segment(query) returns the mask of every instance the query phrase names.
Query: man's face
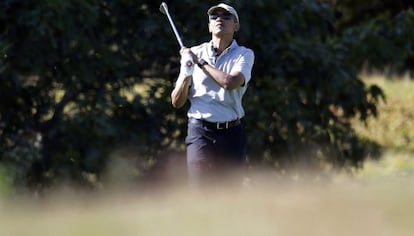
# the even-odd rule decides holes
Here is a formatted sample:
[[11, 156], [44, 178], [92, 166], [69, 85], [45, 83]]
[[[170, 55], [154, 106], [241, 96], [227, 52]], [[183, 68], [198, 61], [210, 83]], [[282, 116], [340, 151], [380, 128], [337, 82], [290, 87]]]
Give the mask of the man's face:
[[224, 10], [219, 9], [215, 11], [210, 15], [209, 16], [209, 29], [210, 33], [219, 36], [228, 34], [232, 34], [239, 29], [239, 24], [240, 23], [236, 22], [236, 18], [230, 13]]

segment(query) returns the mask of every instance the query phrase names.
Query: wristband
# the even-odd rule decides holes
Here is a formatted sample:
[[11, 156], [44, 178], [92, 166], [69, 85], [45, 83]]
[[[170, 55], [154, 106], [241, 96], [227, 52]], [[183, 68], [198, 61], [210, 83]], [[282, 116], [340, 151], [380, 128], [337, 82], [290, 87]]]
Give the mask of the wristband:
[[203, 66], [208, 64], [205, 60], [201, 59], [199, 59], [197, 65], [201, 68], [203, 68]]

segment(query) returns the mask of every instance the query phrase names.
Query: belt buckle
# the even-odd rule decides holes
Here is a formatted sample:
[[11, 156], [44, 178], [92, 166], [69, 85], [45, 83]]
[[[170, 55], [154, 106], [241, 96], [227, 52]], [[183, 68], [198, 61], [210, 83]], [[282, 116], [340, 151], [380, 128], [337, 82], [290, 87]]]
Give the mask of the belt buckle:
[[[229, 122], [221, 123], [217, 122], [216, 125], [216, 129], [220, 130], [223, 129], [228, 129], [229, 125]], [[225, 124], [225, 126], [223, 127], [220, 126], [220, 124]]]

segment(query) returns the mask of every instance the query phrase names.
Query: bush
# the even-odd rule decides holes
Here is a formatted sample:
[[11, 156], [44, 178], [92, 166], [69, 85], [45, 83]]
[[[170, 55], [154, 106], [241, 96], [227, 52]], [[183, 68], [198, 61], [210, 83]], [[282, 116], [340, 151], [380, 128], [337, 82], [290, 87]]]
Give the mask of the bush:
[[[10, 0], [1, 2], [0, 23], [1, 27], [0, 50], [3, 56], [0, 62], [0, 92], [2, 96], [0, 110], [0, 138], [1, 162], [12, 163], [16, 185], [40, 188], [68, 180], [81, 185], [89, 185], [91, 173], [99, 181], [112, 150], [122, 145], [138, 147], [140, 153], [137, 168], [149, 168], [144, 163], [155, 163], [166, 149], [182, 150], [186, 127], [185, 109], [173, 110], [170, 104], [169, 95], [178, 72], [178, 47], [166, 18], [158, 10], [159, 4], [153, 1], [57, 1], [47, 0], [42, 2]], [[355, 52], [359, 39], [347, 34], [343, 37], [335, 31], [335, 18], [329, 5], [313, 0], [292, 0], [272, 1], [271, 0], [234, 2], [234, 6], [239, 10], [242, 30], [236, 36], [239, 43], [254, 49], [256, 56], [252, 82], [244, 101], [247, 114], [245, 121], [248, 128], [251, 164], [263, 163], [283, 169], [302, 158], [313, 163], [327, 162], [339, 167], [359, 164], [363, 159], [363, 149], [348, 120], [357, 115], [363, 120], [376, 113], [376, 104], [383, 94], [377, 86], [366, 86], [357, 76], [362, 61]], [[206, 12], [209, 6], [217, 2], [186, 0], [169, 5], [186, 45], [190, 46], [209, 39]]]

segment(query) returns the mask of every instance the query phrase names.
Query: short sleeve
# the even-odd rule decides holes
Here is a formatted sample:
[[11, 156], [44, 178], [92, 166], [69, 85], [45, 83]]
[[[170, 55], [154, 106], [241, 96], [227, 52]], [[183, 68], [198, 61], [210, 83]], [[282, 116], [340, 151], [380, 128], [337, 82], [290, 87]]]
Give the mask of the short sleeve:
[[245, 49], [243, 53], [241, 55], [237, 62], [232, 69], [232, 72], [236, 72], [234, 71], [240, 72], [244, 75], [245, 79], [245, 84], [246, 84], [250, 81], [251, 77], [251, 73], [254, 62], [254, 52], [250, 49]]

